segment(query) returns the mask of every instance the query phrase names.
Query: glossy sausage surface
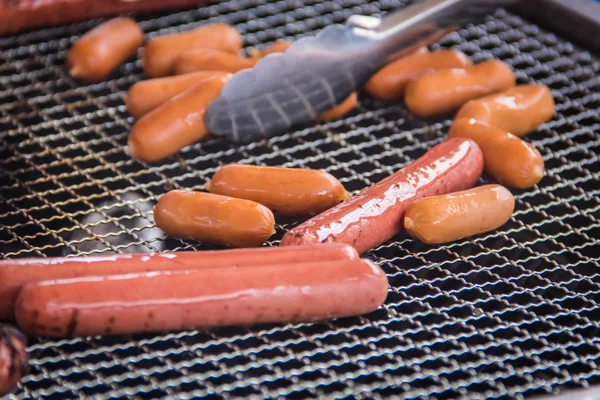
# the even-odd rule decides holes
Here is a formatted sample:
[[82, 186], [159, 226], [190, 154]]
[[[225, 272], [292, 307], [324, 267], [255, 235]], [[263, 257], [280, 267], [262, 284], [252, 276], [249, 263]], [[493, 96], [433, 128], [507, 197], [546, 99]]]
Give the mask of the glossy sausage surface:
[[404, 227], [410, 235], [428, 244], [436, 244], [450, 242], [496, 229], [505, 224], [510, 218], [514, 209], [514, 197], [507, 189], [499, 185], [486, 185], [467, 190], [439, 196], [430, 197], [418, 200], [411, 205], [406, 212], [404, 219]]
[[397, 234], [403, 228], [403, 218], [406, 210], [414, 201], [427, 196], [437, 195], [471, 188], [483, 171], [483, 157], [481, 151], [474, 141], [462, 139], [451, 139], [435, 146], [423, 156], [411, 164], [358, 194], [347, 201], [320, 214], [286, 233], [281, 242], [281, 246], [315, 243], [329, 243], [333, 242], [350, 244], [362, 253], [377, 246]]
[[266, 207], [253, 201], [235, 198], [208, 193], [179, 190], [172, 190], [161, 197], [154, 209], [154, 218], [157, 226], [170, 236], [231, 247], [254, 247], [262, 245], [274, 232], [274, 217], [272, 212]]
[[323, 112], [318, 116], [317, 121], [330, 121], [335, 120], [340, 118], [354, 109], [357, 103], [357, 99], [358, 97], [356, 92], [354, 92], [340, 104], [332, 109]]
[[218, 50], [236, 54], [241, 50], [242, 39], [239, 33], [231, 25], [216, 23], [207, 25], [185, 32], [162, 36], [149, 40], [144, 49], [142, 60], [144, 71], [149, 77], [160, 77], [172, 74], [177, 58], [184, 52], [194, 48], [204, 48]]
[[465, 69], [449, 69], [434, 72], [412, 81], [407, 85], [405, 95], [405, 102], [408, 109], [418, 117], [425, 118], [454, 111], [468, 101], [480, 97], [508, 89], [515, 86], [515, 77], [509, 65], [497, 60], [485, 61]]
[[114, 334], [128, 334], [236, 325], [245, 325], [272, 322], [306, 321], [368, 313], [380, 306], [386, 298], [388, 285], [386, 275], [378, 266], [367, 260], [356, 259], [340, 261], [260, 266], [252, 268], [212, 268], [188, 271], [174, 271], [84, 278], [33, 283], [27, 284], [22, 290], [17, 301], [16, 316], [18, 323], [27, 334], [62, 337]]
[[29, 356], [26, 349], [27, 345], [26, 340], [23, 334], [17, 330], [9, 326], [0, 324], [0, 397], [13, 391], [20, 380], [27, 373]]
[[457, 50], [444, 50], [433, 52], [429, 52], [426, 47], [422, 47], [414, 53], [393, 62], [385, 66], [378, 72], [366, 83], [365, 88], [366, 92], [373, 97], [386, 101], [397, 101], [402, 99], [407, 84], [412, 80], [431, 73], [437, 70], [453, 68], [465, 68], [473, 64], [467, 55]]
[[460, 110], [454, 118], [473, 118], [518, 136], [522, 136], [534, 131], [537, 127], [550, 119], [554, 113], [555, 105], [551, 91], [546, 85], [520, 85], [503, 92], [467, 102]]
[[517, 188], [523, 189], [532, 187], [540, 181], [544, 174], [544, 163], [540, 152], [533, 146], [514, 135], [476, 120], [463, 118], [454, 121], [448, 134], [449, 138], [460, 137], [468, 138], [478, 143], [484, 155], [486, 172], [501, 183]]
[[133, 125], [128, 141], [129, 151], [133, 158], [148, 162], [155, 162], [177, 153], [183, 148], [205, 138], [208, 134], [204, 121], [204, 113], [211, 102], [219, 96], [223, 87], [230, 75], [210, 77], [168, 100], [157, 108], [146, 114]]
[[177, 252], [154, 254], [138, 254], [67, 258], [32, 258], [0, 261], [0, 320], [14, 319], [14, 305], [19, 291], [24, 284], [44, 280], [72, 278], [87, 276], [100, 276], [157, 271], [226, 267], [231, 266], [251, 266], [277, 264], [292, 264], [301, 262], [338, 260], [358, 258], [358, 253], [350, 246], [339, 244], [333, 244], [329, 246], [300, 246], [296, 248], [265, 247], [261, 248], [206, 251]]
[[253, 59], [258, 60], [270, 54], [277, 53], [282, 53], [286, 51], [291, 45], [291, 43], [283, 41], [278, 41], [260, 50], [256, 48], [252, 48], [250, 52], [250, 57]]
[[288, 216], [313, 216], [334, 206], [349, 198], [349, 194], [338, 180], [330, 174], [324, 171], [307, 169], [256, 166], [233, 164], [222, 167], [215, 173], [207, 186], [207, 190], [213, 193], [244, 199], [252, 200], [267, 207], [277, 214]]
[[143, 44], [143, 32], [136, 22], [129, 18], [115, 18], [100, 25], [83, 35], [67, 52], [67, 66], [72, 77], [88, 81], [99, 81], [106, 77], [119, 65], [135, 55], [138, 49]]
[[183, 52], [178, 56], [174, 65], [174, 73], [179, 75], [200, 71], [218, 71], [234, 73], [244, 69], [252, 68], [256, 64], [256, 60], [239, 56], [239, 55], [217, 50], [197, 48]]

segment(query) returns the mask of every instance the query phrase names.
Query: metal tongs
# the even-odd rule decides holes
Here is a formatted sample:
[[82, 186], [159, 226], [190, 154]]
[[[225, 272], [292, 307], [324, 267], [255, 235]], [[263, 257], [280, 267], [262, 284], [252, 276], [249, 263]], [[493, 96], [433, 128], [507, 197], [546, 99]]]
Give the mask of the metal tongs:
[[368, 79], [388, 62], [421, 46], [432, 43], [466, 23], [474, 21], [492, 12], [498, 7], [515, 1], [505, 0], [423, 0], [414, 5], [387, 15], [382, 19], [365, 16], [352, 16], [345, 25], [331, 25], [321, 31], [317, 36], [303, 38], [293, 43], [285, 53], [269, 55], [257, 63], [254, 68], [238, 72], [226, 84], [220, 97], [211, 104], [205, 115], [205, 122], [210, 132], [237, 143], [251, 141], [284, 133], [292, 127], [312, 123], [319, 114], [338, 105], [353, 92], [361, 89]]

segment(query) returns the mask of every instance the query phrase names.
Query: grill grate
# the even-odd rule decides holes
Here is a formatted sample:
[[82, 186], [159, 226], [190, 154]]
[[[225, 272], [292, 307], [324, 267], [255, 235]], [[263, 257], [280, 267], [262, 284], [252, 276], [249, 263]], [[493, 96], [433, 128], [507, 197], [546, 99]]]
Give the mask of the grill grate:
[[[600, 62], [594, 55], [502, 9], [486, 22], [449, 35], [433, 48], [456, 47], [478, 61], [498, 57], [515, 67], [519, 83], [536, 82], [551, 86], [557, 105], [557, 115], [528, 138], [543, 154], [548, 173], [536, 188], [516, 193], [516, 212], [508, 224], [498, 231], [446, 246], [426, 246], [402, 234], [369, 253], [389, 275], [390, 288], [386, 306], [367, 316], [310, 324], [270, 325], [146, 336], [32, 341], [32, 371], [11, 399], [130, 398], [256, 397], [341, 398], [400, 396], [410, 398], [435, 396], [441, 398], [520, 397], [600, 383], [600, 307], [600, 245], [600, 159]], [[234, 148], [218, 139], [186, 148], [180, 155], [152, 167], [132, 160], [125, 154], [126, 136], [132, 122], [123, 105], [123, 92], [142, 77], [140, 61], [126, 63], [109, 81], [84, 86], [70, 79], [64, 67], [65, 52], [77, 37], [95, 25], [92, 21], [0, 39], [0, 172], [0, 253], [6, 258], [193, 249], [206, 248], [196, 242], [165, 239], [152, 222], [151, 207], [160, 195], [173, 188], [201, 189], [219, 165], [234, 162], [324, 169], [339, 178], [350, 191], [357, 192], [418, 157], [443, 138], [450, 120], [418, 121], [398, 105], [388, 106], [363, 97], [357, 109], [342, 120], [310, 127], [262, 142]], [[212, 20], [233, 23], [243, 32], [247, 47], [298, 36], [333, 23], [343, 23], [352, 13], [379, 14], [404, 5], [405, 1], [338, 0], [329, 2], [297, 1], [232, 0], [191, 11], [144, 19], [141, 23], [148, 36], [188, 29]], [[299, 221], [279, 220], [271, 246]]]

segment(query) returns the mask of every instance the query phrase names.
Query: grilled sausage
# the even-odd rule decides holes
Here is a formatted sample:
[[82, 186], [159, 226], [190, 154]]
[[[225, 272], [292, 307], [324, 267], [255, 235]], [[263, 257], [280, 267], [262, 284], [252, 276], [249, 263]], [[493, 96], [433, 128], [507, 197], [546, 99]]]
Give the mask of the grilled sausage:
[[429, 74], [438, 70], [454, 68], [465, 68], [472, 65], [472, 63], [468, 56], [461, 52], [456, 50], [445, 50], [433, 52], [429, 52], [426, 47], [422, 47], [414, 53], [388, 64], [377, 73], [366, 83], [365, 88], [366, 92], [373, 97], [381, 100], [390, 102], [402, 99], [407, 84], [412, 80]]
[[340, 104], [332, 109], [323, 112], [318, 116], [317, 121], [330, 121], [335, 120], [340, 118], [354, 109], [357, 103], [357, 94], [358, 93], [354, 92]]
[[136, 22], [129, 18], [115, 18], [96, 27], [78, 39], [67, 53], [67, 63], [70, 75], [75, 78], [90, 81], [100, 81], [110, 74], [116, 67], [136, 54], [137, 50], [143, 43], [143, 32]]
[[135, 118], [139, 118], [145, 114], [159, 106], [174, 96], [211, 77], [223, 77], [227, 79], [231, 76], [225, 72], [208, 71], [204, 71], [170, 77], [158, 78], [145, 80], [135, 83], [128, 91], [125, 101], [128, 112]]
[[172, 190], [161, 197], [154, 209], [154, 218], [157, 226], [170, 236], [231, 247], [256, 247], [264, 243], [274, 232], [274, 216], [268, 208], [256, 202], [208, 193], [179, 190]]
[[272, 44], [261, 50], [256, 48], [252, 48], [250, 52], [250, 57], [258, 61], [260, 59], [270, 54], [277, 53], [282, 53], [286, 51], [291, 45], [291, 43], [283, 41], [279, 41]]
[[24, 286], [17, 300], [16, 317], [18, 323], [27, 334], [62, 337], [114, 334], [129, 334], [234, 325], [246, 325], [271, 322], [305, 321], [363, 314], [374, 310], [385, 301], [388, 286], [385, 274], [378, 266], [367, 260], [356, 259], [339, 261], [303, 263], [291, 265], [271, 265], [248, 268], [227, 267], [185, 271], [173, 271], [85, 278], [31, 283]]
[[177, 153], [181, 149], [206, 137], [208, 132], [204, 123], [204, 113], [209, 104], [220, 95], [222, 89], [229, 76], [221, 75], [208, 78], [170, 99], [138, 120], [133, 126], [128, 140], [129, 152], [133, 158], [148, 162], [155, 162]]
[[523, 189], [532, 187], [540, 181], [544, 174], [544, 163], [541, 155], [535, 147], [512, 134], [493, 127], [483, 122], [465, 118], [455, 120], [449, 131], [448, 138], [461, 137], [468, 138], [476, 142], [481, 148], [484, 155], [486, 172], [501, 183], [517, 188]]
[[405, 95], [405, 102], [408, 109], [421, 119], [450, 112], [455, 110], [468, 101], [480, 97], [508, 89], [515, 86], [515, 79], [512, 69], [506, 64], [497, 60], [492, 60], [480, 63], [465, 69], [450, 69], [437, 71], [412, 81], [407, 85]]
[[216, 194], [251, 200], [261, 204], [269, 208], [275, 213], [286, 216], [312, 216], [332, 207], [349, 198], [349, 194], [335, 177], [323, 171], [307, 169], [255, 166], [234, 164], [222, 167], [216, 172], [207, 186], [207, 190]]
[[149, 77], [159, 77], [168, 75], [172, 73], [177, 59], [182, 53], [193, 48], [204, 48], [218, 50], [236, 54], [241, 50], [242, 39], [239, 33], [231, 26], [224, 24], [210, 24], [190, 31], [158, 37], [148, 41], [144, 48], [142, 60], [144, 71]]
[[455, 118], [473, 118], [518, 136], [526, 135], [551, 118], [554, 113], [555, 105], [550, 89], [543, 85], [521, 85], [497, 94], [470, 101], [463, 105]]
[[358, 253], [350, 246], [339, 244], [328, 246], [302, 246], [292, 249], [273, 247], [265, 247], [261, 248], [190, 252], [179, 252], [155, 254], [137, 254], [71, 258], [37, 258], [0, 261], [0, 320], [14, 319], [14, 305], [19, 291], [24, 284], [37, 281], [92, 276], [100, 276], [157, 271], [195, 269], [212, 267], [217, 268], [231, 266], [249, 266], [279, 264], [293, 264], [302, 262], [340, 260], [358, 258]]
[[444, 195], [425, 198], [414, 202], [407, 210], [404, 219], [404, 226], [410, 235], [428, 244], [436, 244], [450, 242], [496, 229], [505, 224], [510, 218], [514, 209], [514, 198], [508, 190], [499, 185], [487, 185], [463, 191]]
[[0, 324], [0, 396], [10, 393], [16, 386], [21, 379], [27, 372], [29, 359], [26, 348], [27, 346], [26, 340], [22, 333], [11, 327]]
[[218, 71], [234, 73], [244, 69], [252, 68], [256, 64], [256, 60], [251, 59], [223, 51], [209, 49], [197, 48], [182, 52], [177, 58], [174, 65], [174, 70], [175, 74], [185, 74], [200, 71]]
[[347, 201], [320, 214], [286, 233], [281, 242], [281, 246], [295, 245], [311, 243], [329, 243], [334, 242], [350, 244], [361, 253], [373, 248], [392, 237], [402, 229], [404, 213], [414, 201], [424, 197], [454, 192], [472, 187], [483, 171], [483, 157], [481, 151], [474, 141], [461, 139], [452, 139], [435, 146], [423, 156], [411, 164], [385, 179], [361, 192]]

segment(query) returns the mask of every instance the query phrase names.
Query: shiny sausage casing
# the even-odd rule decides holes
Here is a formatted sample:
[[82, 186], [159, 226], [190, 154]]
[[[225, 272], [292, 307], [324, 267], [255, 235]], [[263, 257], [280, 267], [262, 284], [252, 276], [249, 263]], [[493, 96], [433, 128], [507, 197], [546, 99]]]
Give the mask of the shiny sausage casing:
[[230, 75], [210, 77], [168, 100], [157, 108], [146, 114], [133, 125], [128, 141], [129, 151], [133, 158], [148, 162], [155, 162], [177, 153], [181, 149], [205, 138], [208, 134], [204, 121], [204, 114], [209, 104], [220, 95], [222, 89]]
[[256, 247], [264, 243], [274, 232], [274, 217], [272, 212], [264, 206], [253, 201], [235, 198], [208, 193], [179, 190], [172, 190], [161, 197], [154, 208], [154, 218], [157, 226], [170, 236], [231, 247]]
[[515, 76], [509, 65], [497, 60], [485, 61], [465, 69], [450, 69], [437, 71], [412, 81], [407, 85], [405, 95], [405, 102], [408, 109], [418, 117], [425, 118], [454, 111], [468, 101], [480, 97], [505, 90], [515, 85]]
[[407, 84], [412, 80], [431, 73], [437, 70], [453, 68], [464, 68], [472, 65], [471, 61], [467, 55], [457, 50], [444, 50], [433, 52], [429, 52], [425, 46], [414, 53], [395, 61], [385, 66], [378, 72], [366, 83], [365, 88], [366, 92], [373, 97], [386, 101], [396, 101], [402, 99]]
[[252, 68], [256, 64], [256, 60], [251, 59], [239, 56], [239, 55], [217, 50], [197, 48], [182, 53], [178, 56], [174, 65], [174, 73], [178, 75], [201, 71], [220, 71], [224, 72], [235, 73], [244, 69]]
[[507, 189], [499, 185], [486, 185], [463, 191], [439, 196], [428, 197], [418, 200], [411, 205], [406, 212], [404, 219], [404, 227], [410, 235], [428, 244], [446, 243], [493, 230], [505, 224], [510, 218], [514, 209], [514, 197]]
[[518, 136], [522, 136], [534, 131], [537, 127], [550, 119], [554, 113], [555, 105], [551, 91], [546, 85], [519, 85], [506, 91], [467, 102], [458, 112], [455, 119], [466, 118], [472, 118], [486, 123], [490, 125]]
[[320, 214], [286, 233], [281, 242], [281, 246], [314, 243], [327, 243], [334, 242], [350, 244], [362, 253], [377, 246], [395, 235], [402, 229], [404, 213], [410, 204], [420, 198], [462, 190], [472, 187], [483, 171], [483, 157], [481, 151], [474, 141], [462, 139], [451, 139], [435, 146], [423, 156], [411, 164], [358, 194], [347, 201]]
[[207, 186], [207, 190], [213, 193], [244, 199], [252, 200], [267, 207], [277, 214], [287, 216], [313, 216], [334, 206], [349, 198], [349, 194], [338, 180], [330, 174], [324, 171], [307, 169], [274, 167], [256, 166], [234, 164], [222, 167], [215, 173]]
[[218, 50], [236, 54], [241, 50], [242, 39], [239, 33], [231, 26], [226, 24], [217, 23], [207, 25], [185, 32], [157, 37], [148, 41], [144, 48], [142, 60], [144, 71], [149, 77], [159, 77], [168, 75], [172, 73], [177, 58], [184, 52], [194, 48], [204, 48]]
[[138, 49], [143, 44], [143, 32], [137, 23], [129, 18], [115, 18], [96, 27], [79, 38], [67, 53], [67, 66], [72, 77], [88, 81], [99, 81], [106, 77], [119, 65], [135, 55]]
[[385, 301], [388, 285], [386, 275], [378, 266], [367, 260], [356, 259], [339, 261], [303, 263], [291, 265], [271, 265], [248, 268], [227, 267], [185, 271], [172, 271], [84, 278], [33, 283], [24, 286], [17, 300], [16, 317], [18, 323], [27, 334], [62, 337], [114, 334], [129, 334], [222, 326], [305, 321], [364, 314], [375, 310]]
[[330, 121], [338, 119], [353, 110], [357, 103], [357, 99], [358, 97], [356, 92], [353, 92], [350, 96], [345, 99], [342, 103], [335, 107], [329, 110], [324, 111], [317, 117], [317, 121]]
[[26, 349], [27, 345], [26, 340], [23, 334], [14, 328], [0, 324], [0, 397], [13, 391], [20, 379], [27, 373], [29, 357]]
[[296, 248], [265, 247], [261, 248], [206, 251], [196, 251], [153, 254], [138, 254], [67, 258], [35, 258], [0, 261], [0, 320], [14, 319], [14, 305], [19, 291], [24, 284], [37, 281], [92, 276], [100, 276], [159, 271], [207, 268], [211, 267], [216, 268], [234, 266], [238, 267], [275, 264], [292, 264], [301, 262], [338, 260], [358, 258], [358, 253], [350, 246], [339, 244], [328, 246], [300, 246]]
[[461, 137], [468, 138], [476, 142], [480, 147], [484, 155], [485, 167], [486, 172], [501, 183], [517, 188], [524, 189], [532, 187], [540, 181], [544, 174], [544, 164], [541, 154], [535, 147], [512, 134], [476, 120], [463, 118], [454, 121], [448, 134], [449, 138]]
[[135, 119], [139, 118], [150, 111], [156, 108], [174, 96], [179, 94], [210, 77], [220, 77], [229, 78], [231, 74], [215, 71], [203, 71], [169, 77], [150, 79], [140, 81], [131, 86], [127, 93], [125, 101], [127, 110]]

